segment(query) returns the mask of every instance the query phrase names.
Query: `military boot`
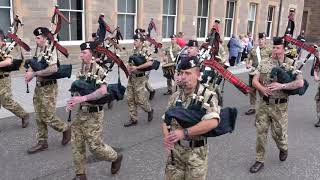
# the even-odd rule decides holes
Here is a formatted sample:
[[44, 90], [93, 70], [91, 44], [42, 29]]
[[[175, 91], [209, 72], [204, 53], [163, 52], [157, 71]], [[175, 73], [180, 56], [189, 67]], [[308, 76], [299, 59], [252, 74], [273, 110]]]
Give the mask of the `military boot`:
[[118, 153], [118, 155], [117, 159], [113, 162], [112, 161], [111, 168], [111, 172], [112, 174], [116, 174], [119, 170], [121, 166], [121, 164], [123, 157], [121, 153]]
[[22, 124], [22, 128], [26, 128], [29, 124], [29, 117], [30, 119], [29, 114], [28, 114], [22, 118], [21, 119]]
[[63, 132], [63, 137], [61, 143], [63, 145], [65, 145], [69, 143], [71, 139], [71, 128], [69, 128], [69, 129]]
[[27, 150], [28, 154], [34, 154], [48, 149], [48, 145], [47, 140], [40, 140], [37, 142], [39, 143]]
[[153, 99], [155, 94], [155, 90], [151, 91], [149, 96], [149, 100], [152, 100]]
[[85, 174], [78, 174], [71, 180], [87, 180], [87, 178]]
[[255, 173], [259, 171], [264, 167], [264, 163], [262, 162], [256, 161], [255, 164], [250, 167], [250, 171], [251, 173]]
[[320, 119], [319, 117], [319, 121], [315, 124], [313, 125], [316, 127], [320, 127]]
[[148, 122], [152, 121], [153, 120], [153, 116], [154, 110], [152, 108], [150, 112], [148, 112]]

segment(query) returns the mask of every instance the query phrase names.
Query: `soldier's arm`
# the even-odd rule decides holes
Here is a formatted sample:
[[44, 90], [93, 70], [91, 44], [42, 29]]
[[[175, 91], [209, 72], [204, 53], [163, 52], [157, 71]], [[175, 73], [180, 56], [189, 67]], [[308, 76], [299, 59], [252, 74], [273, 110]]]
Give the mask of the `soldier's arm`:
[[147, 62], [141, 65], [137, 66], [137, 70], [143, 69], [148, 67], [151, 66], [152, 66], [153, 62], [153, 60], [148, 60]]
[[304, 86], [304, 81], [302, 75], [303, 74], [299, 74], [295, 77], [297, 78], [293, 81], [292, 82], [283, 84], [282, 89], [287, 90], [292, 90], [300, 88]]
[[[49, 76], [57, 72], [58, 70], [57, 64], [52, 64], [54, 65], [50, 65], [46, 68], [42, 70], [34, 72], [35, 76], [46, 77], [44, 76]], [[31, 69], [30, 67], [29, 69]]]
[[107, 90], [107, 86], [106, 84], [102, 84], [100, 88], [90, 94], [83, 96], [84, 97], [84, 101], [88, 101], [97, 100], [101, 98], [107, 94], [108, 93]]
[[5, 58], [5, 60], [1, 61], [0, 62], [0, 67], [5, 67], [11, 65], [13, 60], [12, 61], [12, 57], [9, 57]]
[[256, 72], [253, 78], [252, 83], [253, 87], [259, 90], [260, 92], [263, 87], [264, 89], [264, 87], [259, 81], [260, 75], [261, 74], [257, 72], [257, 74]]
[[38, 71], [35, 72], [35, 76], [46, 77], [44, 76], [49, 76], [57, 72], [58, 71], [57, 60], [57, 52], [54, 50], [52, 53], [49, 65], [48, 67], [42, 70]]
[[247, 57], [246, 63], [247, 67], [251, 67], [253, 62], [253, 51], [255, 50], [252, 50], [249, 54], [248, 59]]

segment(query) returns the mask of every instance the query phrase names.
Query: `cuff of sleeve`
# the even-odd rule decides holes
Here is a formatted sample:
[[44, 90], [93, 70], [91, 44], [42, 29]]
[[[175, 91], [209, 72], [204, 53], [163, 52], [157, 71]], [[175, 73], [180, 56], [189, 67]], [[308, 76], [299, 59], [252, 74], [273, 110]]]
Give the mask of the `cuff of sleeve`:
[[216, 112], [210, 112], [212, 113], [208, 113], [203, 116], [202, 119], [203, 120], [218, 119], [219, 123], [220, 121], [220, 117], [218, 113]]

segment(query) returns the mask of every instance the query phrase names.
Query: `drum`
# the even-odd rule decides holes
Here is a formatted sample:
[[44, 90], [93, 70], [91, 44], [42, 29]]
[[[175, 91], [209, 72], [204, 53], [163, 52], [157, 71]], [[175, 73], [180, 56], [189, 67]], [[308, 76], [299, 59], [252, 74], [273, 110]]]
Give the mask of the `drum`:
[[167, 63], [163, 65], [162, 64], [163, 76], [169, 79], [172, 78], [172, 79], [174, 78], [175, 68], [175, 63]]

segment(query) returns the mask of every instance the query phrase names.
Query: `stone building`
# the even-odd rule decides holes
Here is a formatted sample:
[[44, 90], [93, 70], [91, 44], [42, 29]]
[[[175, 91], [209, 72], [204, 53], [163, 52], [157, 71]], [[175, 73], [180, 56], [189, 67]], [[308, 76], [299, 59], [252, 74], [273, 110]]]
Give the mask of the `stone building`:
[[[91, 33], [96, 31], [98, 27], [97, 19], [100, 13], [104, 13], [106, 18], [106, 22], [113, 28], [119, 25], [125, 40], [120, 42], [122, 46], [131, 46], [133, 32], [136, 27], [148, 28], [147, 27], [152, 17], [157, 27], [157, 32], [152, 34], [160, 42], [169, 42], [169, 36], [180, 31], [184, 32], [186, 39], [194, 39], [203, 40], [212, 26], [215, 18], [221, 19], [221, 36], [226, 42], [232, 34], [246, 34], [251, 31], [256, 39], [258, 32], [266, 32], [269, 38], [277, 35], [282, 36], [287, 25], [287, 19], [289, 8], [293, 8], [297, 11], [295, 15], [296, 25], [295, 35], [300, 32], [301, 23], [303, 12], [304, 0], [0, 0], [0, 27], [6, 31], [14, 15], [18, 14], [23, 22], [24, 26], [19, 33], [20, 37], [31, 46], [34, 51], [35, 45], [34, 37], [32, 33], [35, 28], [39, 26], [45, 26], [50, 27], [50, 20], [53, 13], [53, 8], [57, 3], [61, 10], [71, 22], [71, 24], [64, 24], [61, 33], [60, 38], [61, 44], [65, 45], [69, 50], [71, 55], [70, 59], [74, 60], [78, 59], [79, 44], [91, 38]], [[320, 13], [319, 11], [312, 10], [312, 14]], [[310, 25], [310, 31], [313, 31]]]

